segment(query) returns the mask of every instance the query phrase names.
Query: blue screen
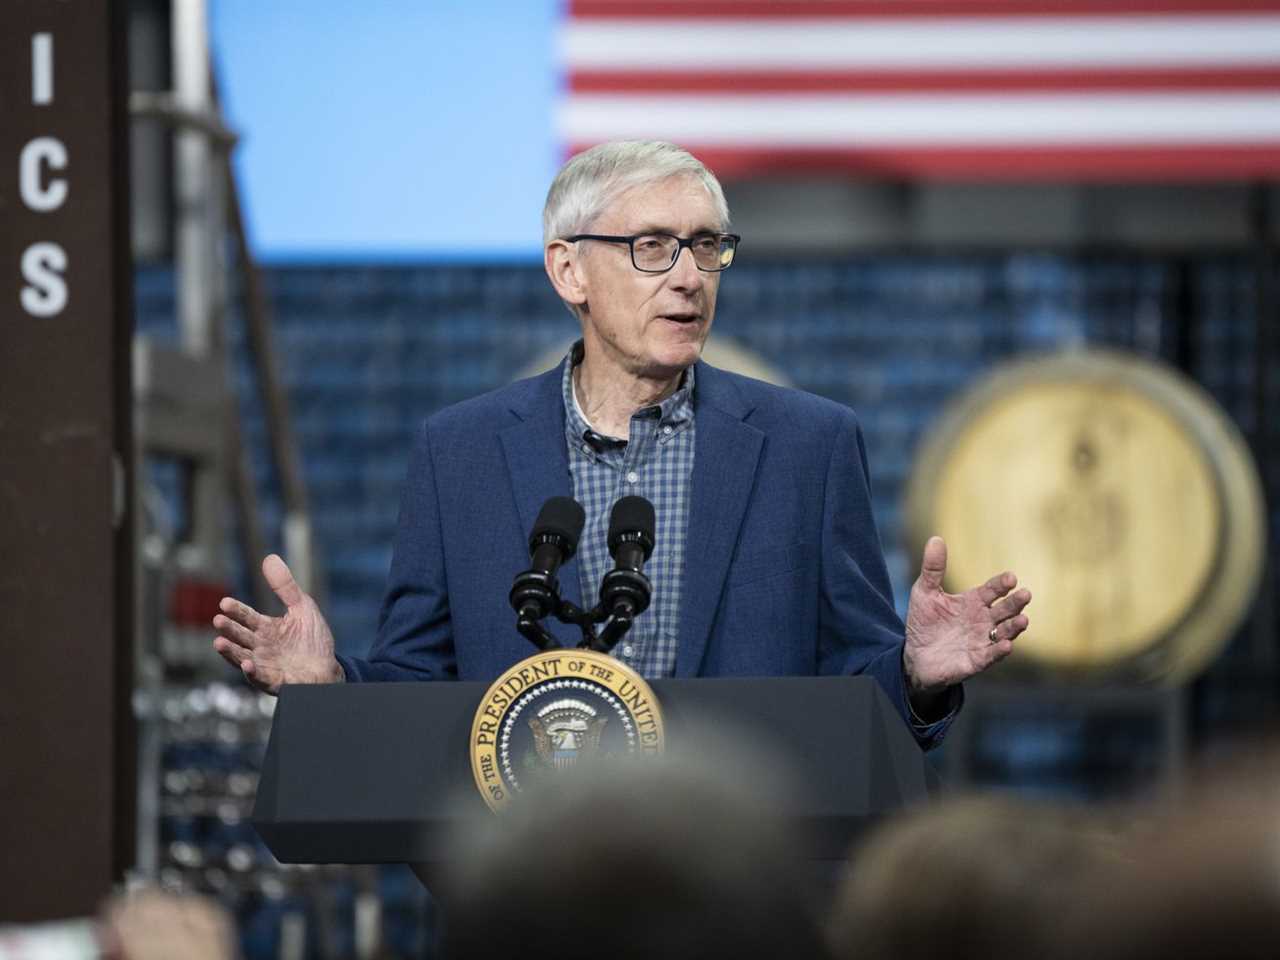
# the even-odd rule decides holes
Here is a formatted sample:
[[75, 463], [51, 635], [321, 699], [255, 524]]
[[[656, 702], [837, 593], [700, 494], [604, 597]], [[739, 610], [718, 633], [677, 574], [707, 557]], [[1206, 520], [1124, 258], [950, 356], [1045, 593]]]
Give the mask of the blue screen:
[[554, 34], [560, 7], [554, 0], [506, 0], [485, 4], [415, 2], [393, 0], [359, 3], [306, 0], [210, 0], [211, 39], [227, 120], [242, 136], [235, 160], [254, 248], [265, 259], [538, 258], [541, 247], [540, 214], [546, 189], [561, 159], [551, 120], [559, 81], [554, 59]]

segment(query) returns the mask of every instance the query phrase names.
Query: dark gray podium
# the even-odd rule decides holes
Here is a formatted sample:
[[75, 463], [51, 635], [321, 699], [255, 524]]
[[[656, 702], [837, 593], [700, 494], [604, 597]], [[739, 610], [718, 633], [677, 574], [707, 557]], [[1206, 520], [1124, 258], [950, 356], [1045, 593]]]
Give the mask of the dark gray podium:
[[[284, 687], [279, 698], [253, 814], [253, 823], [274, 855], [285, 863], [438, 863], [448, 858], [450, 837], [461, 818], [486, 812], [473, 783], [467, 746], [472, 718], [487, 684], [459, 683], [375, 683]], [[936, 779], [921, 750], [875, 681], [866, 677], [661, 680], [651, 684], [664, 710], [668, 748], [679, 743], [682, 733], [707, 726], [736, 733], [788, 760], [793, 780], [787, 816], [804, 848], [796, 854], [809, 860], [842, 860], [858, 831], [885, 814], [927, 798], [936, 788]]]

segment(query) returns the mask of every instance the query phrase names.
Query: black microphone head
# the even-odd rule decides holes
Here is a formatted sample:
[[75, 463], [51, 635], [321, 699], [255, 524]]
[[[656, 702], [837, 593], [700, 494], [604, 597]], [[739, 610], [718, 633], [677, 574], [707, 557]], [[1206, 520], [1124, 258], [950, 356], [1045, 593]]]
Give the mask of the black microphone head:
[[616, 558], [618, 546], [624, 539], [642, 544], [644, 551], [644, 560], [648, 560], [654, 547], [655, 513], [652, 503], [642, 496], [625, 496], [616, 502], [611, 512], [607, 543], [610, 554]]
[[577, 501], [569, 497], [553, 497], [545, 502], [539, 513], [530, 536], [530, 553], [532, 554], [538, 544], [546, 541], [549, 537], [563, 539], [562, 548], [566, 562], [575, 552], [585, 521], [585, 511]]

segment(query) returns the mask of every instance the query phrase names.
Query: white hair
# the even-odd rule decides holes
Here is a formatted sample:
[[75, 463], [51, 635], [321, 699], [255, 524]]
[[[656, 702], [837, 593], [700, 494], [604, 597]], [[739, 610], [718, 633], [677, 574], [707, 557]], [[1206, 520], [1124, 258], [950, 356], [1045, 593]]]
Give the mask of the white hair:
[[722, 187], [716, 177], [694, 156], [679, 146], [663, 141], [613, 141], [595, 146], [571, 158], [561, 169], [550, 186], [543, 212], [544, 245], [554, 240], [589, 231], [593, 223], [622, 193], [636, 186], [654, 183], [680, 176], [695, 177], [705, 186], [715, 206], [722, 230], [729, 227], [729, 211]]

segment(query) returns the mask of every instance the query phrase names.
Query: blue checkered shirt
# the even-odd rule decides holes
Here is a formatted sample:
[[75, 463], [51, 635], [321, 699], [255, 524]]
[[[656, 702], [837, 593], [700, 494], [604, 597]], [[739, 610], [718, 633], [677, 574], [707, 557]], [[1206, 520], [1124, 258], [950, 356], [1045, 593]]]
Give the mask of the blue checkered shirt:
[[574, 345], [565, 364], [562, 384], [569, 460], [574, 496], [585, 509], [586, 520], [578, 551], [583, 605], [589, 608], [597, 602], [600, 581], [613, 564], [606, 544], [611, 507], [625, 495], [639, 495], [653, 502], [656, 517], [655, 548], [644, 569], [653, 586], [652, 601], [611, 653], [646, 678], [673, 676], [676, 664], [678, 628], [694, 455], [693, 368], [687, 370], [678, 391], [658, 405], [641, 409], [632, 415], [628, 440], [602, 437], [589, 427], [574, 398], [572, 368], [582, 361], [582, 341]]

